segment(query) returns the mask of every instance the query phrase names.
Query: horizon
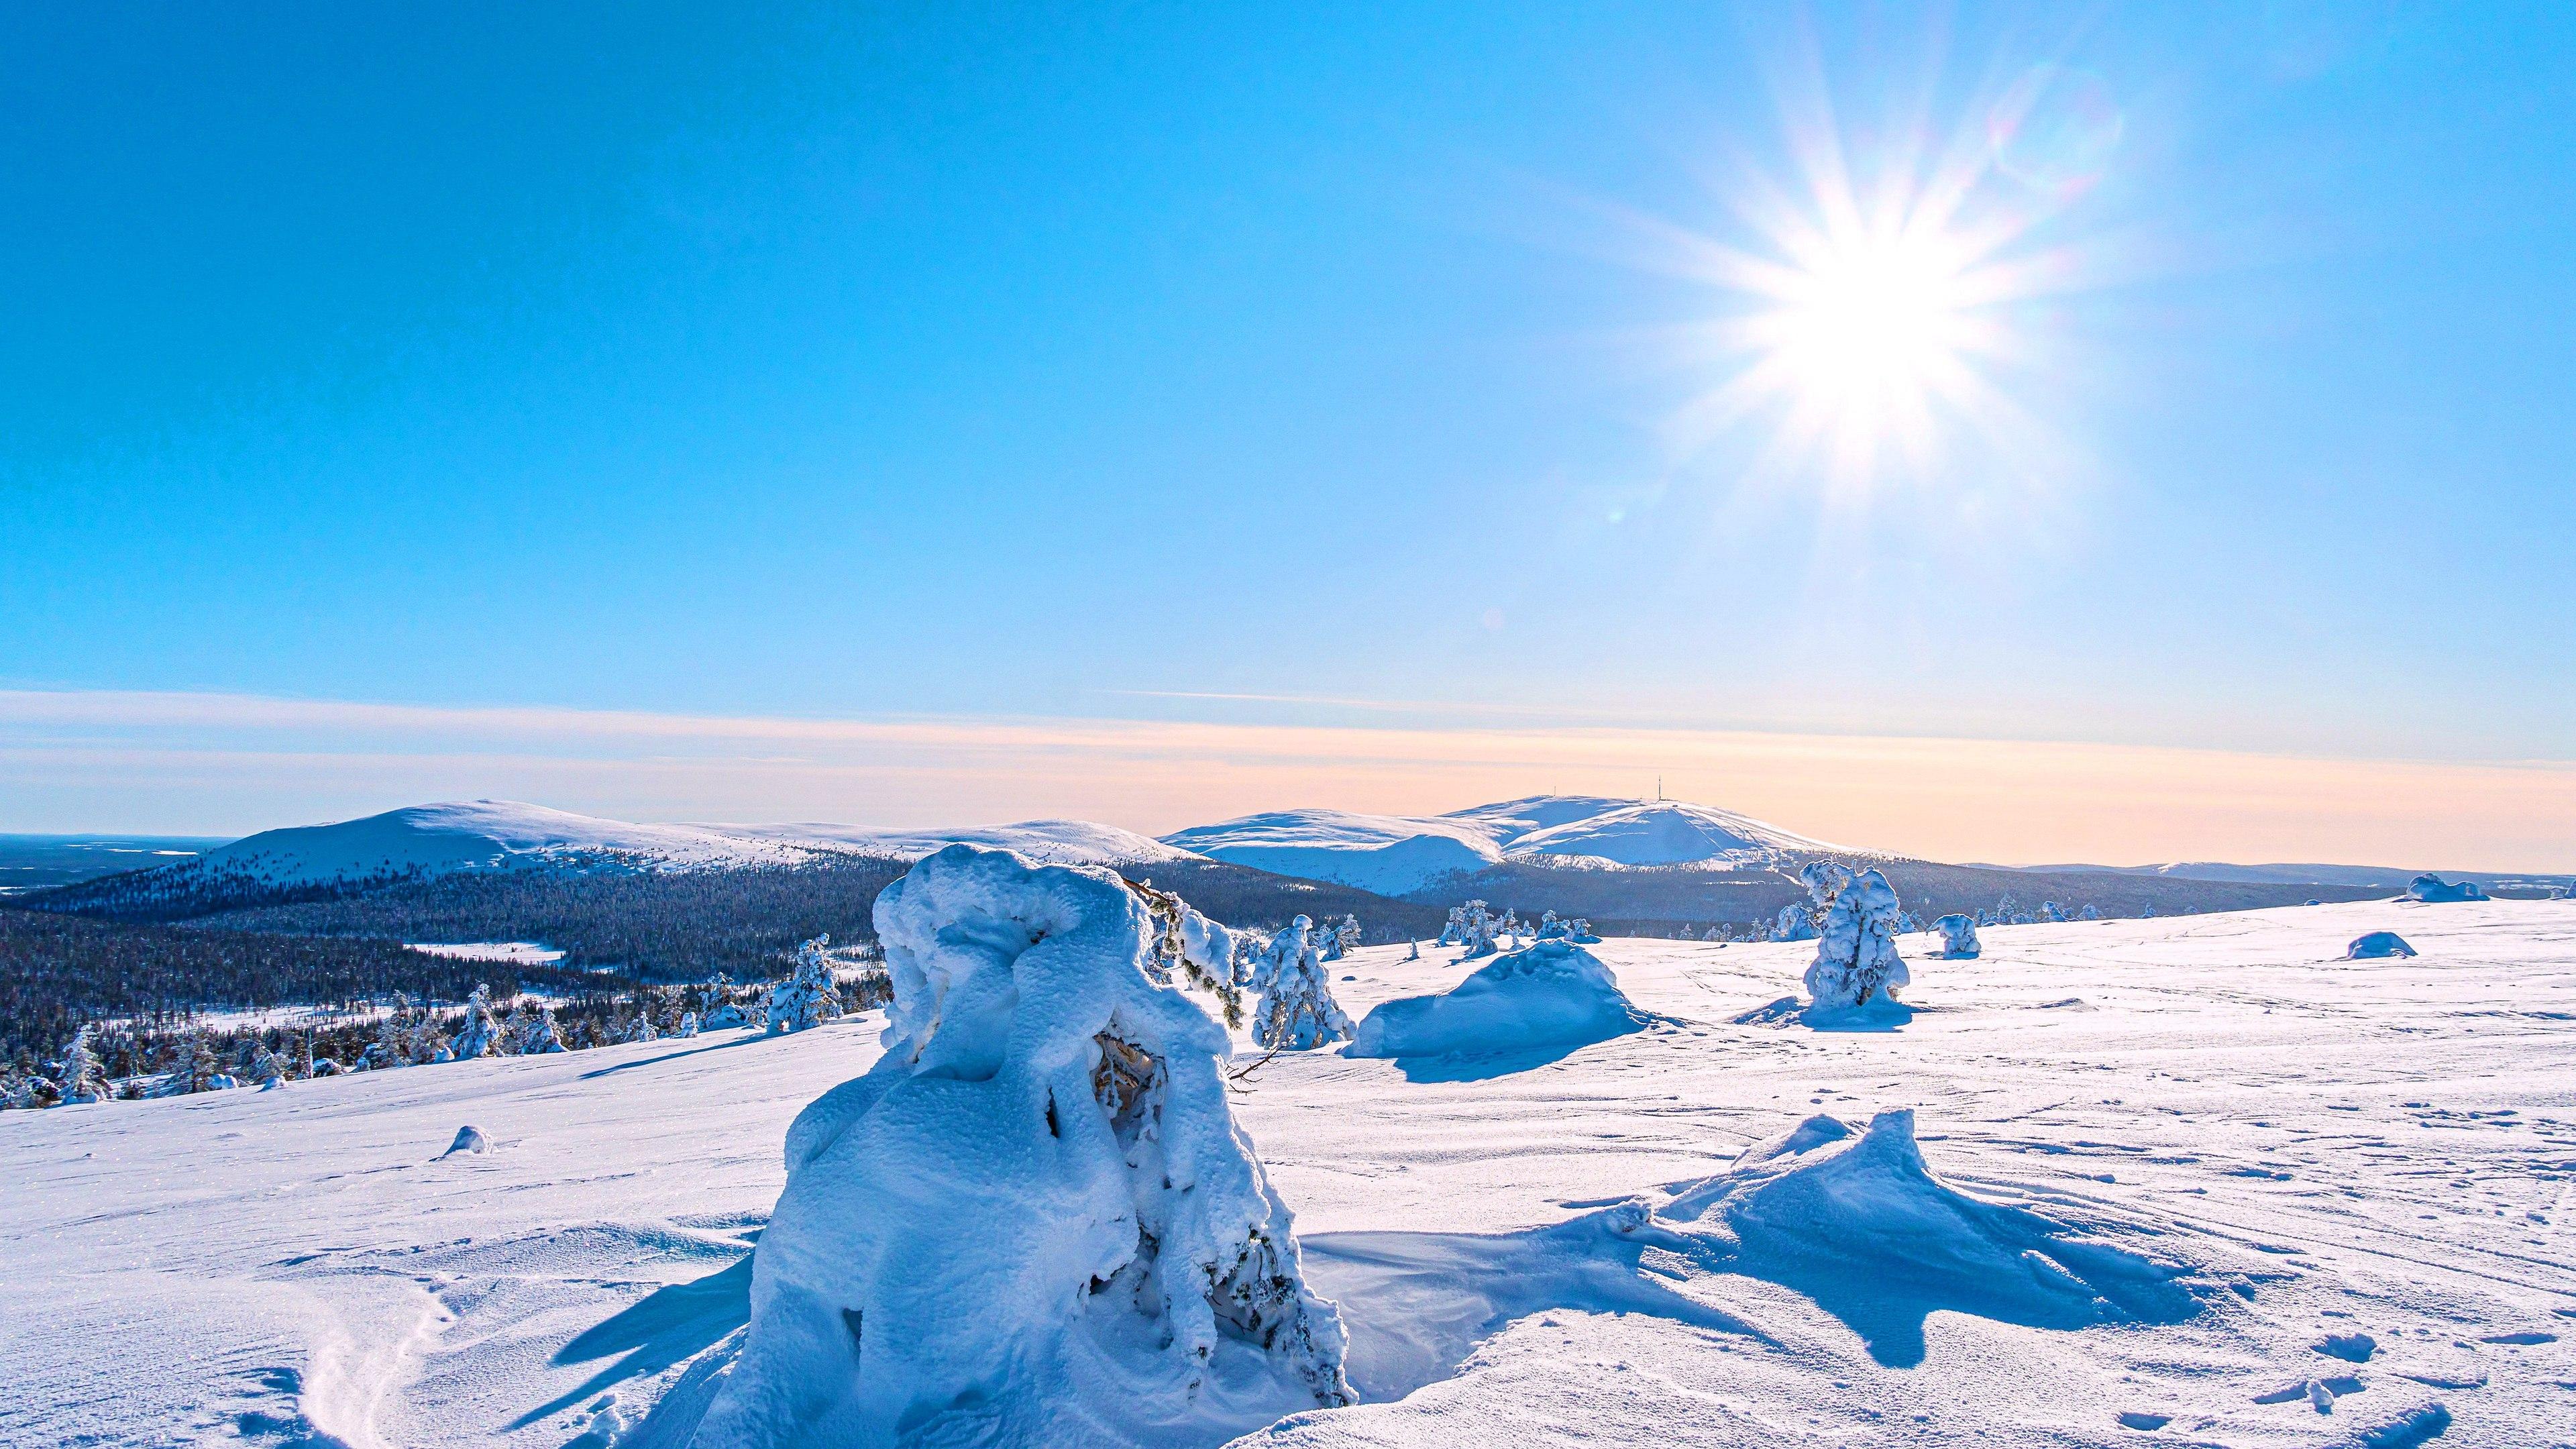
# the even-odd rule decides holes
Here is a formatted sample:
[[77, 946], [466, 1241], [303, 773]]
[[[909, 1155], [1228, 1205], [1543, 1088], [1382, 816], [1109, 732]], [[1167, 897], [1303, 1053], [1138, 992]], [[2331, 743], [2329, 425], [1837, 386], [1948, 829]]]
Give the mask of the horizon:
[[1668, 794], [1925, 860], [2286, 862], [2576, 872], [2576, 579], [2553, 556], [2576, 519], [2565, 477], [2576, 242], [2576, 12], [2275, 6], [2241, 12], [1996, 4], [1910, 9], [1652, 6], [1612, 15], [1098, 15], [1035, 28], [1004, 17], [634, 9], [205, 15], [78, 11], [23, 17], [0, 69], [21, 138], [1, 252], [20, 304], [0, 354], [16, 400], [0, 460], [0, 832], [217, 835], [354, 817], [429, 799], [509, 797], [631, 820], [830, 820], [892, 828], [1065, 816], [1157, 834], [1269, 808], [1419, 814], [1533, 793]]

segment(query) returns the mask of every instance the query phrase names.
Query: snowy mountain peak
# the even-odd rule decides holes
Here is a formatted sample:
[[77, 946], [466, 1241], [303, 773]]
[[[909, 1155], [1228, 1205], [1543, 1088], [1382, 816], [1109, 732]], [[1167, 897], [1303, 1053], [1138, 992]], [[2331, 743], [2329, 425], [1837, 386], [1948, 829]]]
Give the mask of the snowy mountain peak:
[[410, 806], [355, 820], [263, 832], [212, 850], [188, 866], [221, 875], [251, 875], [276, 884], [357, 880], [380, 876], [434, 876], [469, 870], [524, 869], [581, 860], [613, 858], [639, 867], [682, 870], [797, 863], [813, 856], [813, 850], [772, 841], [748, 840], [690, 826], [639, 824], [582, 815], [522, 802], [481, 800]]

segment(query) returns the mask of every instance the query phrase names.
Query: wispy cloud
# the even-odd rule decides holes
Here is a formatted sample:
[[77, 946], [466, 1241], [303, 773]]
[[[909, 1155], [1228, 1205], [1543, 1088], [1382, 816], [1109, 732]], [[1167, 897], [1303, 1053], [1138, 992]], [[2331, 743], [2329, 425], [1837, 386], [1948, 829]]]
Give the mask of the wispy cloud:
[[0, 829], [244, 830], [344, 816], [432, 798], [506, 796], [632, 819], [845, 820], [911, 826], [1071, 814], [1155, 832], [1253, 810], [1303, 805], [1421, 813], [1542, 790], [1633, 796], [1654, 789], [1747, 811], [1819, 837], [1946, 859], [2147, 861], [2179, 858], [2306, 859], [2501, 869], [2576, 869], [2576, 762], [2480, 763], [2330, 759], [2083, 743], [1854, 736], [1611, 725], [1424, 727], [1065, 718], [826, 718], [721, 716], [520, 706], [426, 706], [231, 694], [0, 690]]

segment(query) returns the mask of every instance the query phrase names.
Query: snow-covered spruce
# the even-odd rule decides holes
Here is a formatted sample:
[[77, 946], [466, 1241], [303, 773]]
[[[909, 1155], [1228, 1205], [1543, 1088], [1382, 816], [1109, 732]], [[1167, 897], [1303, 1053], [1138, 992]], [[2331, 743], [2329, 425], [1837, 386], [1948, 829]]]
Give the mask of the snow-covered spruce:
[[1819, 860], [1802, 868], [1800, 875], [1823, 919], [1816, 957], [1803, 978], [1813, 1006], [1828, 1010], [1858, 1007], [1879, 999], [1894, 1000], [1894, 989], [1908, 983], [1909, 975], [1894, 941], [1900, 906], [1896, 894], [1880, 872], [1872, 868], [1856, 874], [1836, 862]]
[[882, 1060], [805, 1108], [787, 1133], [787, 1184], [757, 1248], [744, 1346], [689, 1441], [699, 1449], [969, 1443], [997, 1448], [1217, 1444], [1299, 1410], [1350, 1403], [1338, 1314], [1305, 1287], [1288, 1214], [1230, 1115], [1221, 1070], [1228, 1038], [1185, 994], [1148, 976], [1153, 920], [1143, 900], [1104, 868], [1034, 866], [1008, 853], [957, 844], [926, 858], [878, 898], [874, 916], [894, 983]]
[[1776, 941], [1790, 942], [1817, 939], [1817, 929], [1810, 904], [1794, 902], [1782, 907], [1773, 925], [1771, 938]]
[[568, 1051], [555, 1021], [552, 1004], [543, 1004], [522, 1020], [514, 1045], [515, 1053], [521, 1055], [543, 1055]]
[[106, 1102], [115, 1095], [107, 1080], [101, 1063], [90, 1045], [92, 1028], [84, 1024], [66, 1046], [59, 1076], [59, 1095], [62, 1102], [76, 1104]]
[[1193, 987], [1217, 997], [1228, 1026], [1241, 1024], [1241, 993], [1237, 983], [1236, 963], [1241, 943], [1232, 931], [1204, 915], [1175, 893], [1157, 889], [1149, 882], [1127, 881], [1129, 888], [1144, 902], [1155, 927], [1148, 969], [1159, 984], [1168, 984], [1176, 975]]
[[807, 1030], [841, 1015], [841, 1004], [827, 952], [830, 938], [827, 933], [800, 944], [790, 978], [770, 988], [766, 1003], [766, 1030], [774, 1034]]
[[470, 1060], [499, 1053], [500, 1028], [492, 1013], [488, 984], [478, 983], [466, 1002], [463, 1020], [450, 1048], [456, 1060]]
[[1458, 932], [1456, 941], [1448, 943], [1465, 947], [1463, 959], [1475, 959], [1494, 954], [1497, 949], [1496, 937], [1501, 923], [1488, 912], [1487, 902], [1477, 898], [1453, 910], [1453, 920]]
[[1975, 920], [1967, 915], [1954, 913], [1942, 916], [1933, 923], [1933, 929], [1943, 937], [1942, 956], [1951, 959], [1963, 959], [1979, 957], [1982, 949]]
[[1310, 918], [1299, 915], [1273, 938], [1267, 950], [1253, 962], [1249, 987], [1261, 997], [1254, 1013], [1253, 1034], [1258, 1044], [1275, 1049], [1305, 1050], [1348, 1038], [1352, 1026], [1332, 996], [1329, 978]]

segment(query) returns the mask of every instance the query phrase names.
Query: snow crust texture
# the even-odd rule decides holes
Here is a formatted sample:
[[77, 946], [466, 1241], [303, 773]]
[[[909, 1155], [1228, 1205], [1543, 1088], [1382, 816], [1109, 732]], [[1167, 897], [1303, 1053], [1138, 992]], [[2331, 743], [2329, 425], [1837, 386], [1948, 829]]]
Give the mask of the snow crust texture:
[[1303, 1285], [1288, 1213], [1231, 1117], [1220, 1072], [1227, 1035], [1184, 996], [1147, 975], [1156, 927], [1142, 901], [1107, 871], [1032, 865], [1012, 855], [958, 844], [929, 857], [880, 897], [874, 914], [895, 987], [882, 1059], [869, 1073], [822, 1096], [787, 1132], [787, 1183], [755, 1258], [744, 1347], [689, 1442], [705, 1448], [914, 1444], [1025, 1446], [1214, 1443], [1296, 1411], [1348, 1402], [1339, 1317]]

